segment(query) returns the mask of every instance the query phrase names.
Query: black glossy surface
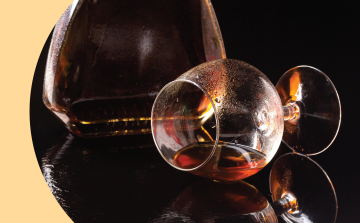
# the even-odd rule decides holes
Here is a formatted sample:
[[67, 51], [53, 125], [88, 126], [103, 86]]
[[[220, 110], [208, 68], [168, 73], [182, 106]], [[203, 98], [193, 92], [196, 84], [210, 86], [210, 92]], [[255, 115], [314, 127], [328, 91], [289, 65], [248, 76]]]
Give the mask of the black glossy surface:
[[[356, 117], [357, 112], [355, 108], [359, 84], [357, 80], [360, 46], [359, 23], [360, 19], [355, 5], [335, 2], [288, 2], [283, 5], [270, 2], [262, 3], [251, 1], [228, 1], [212, 0], [217, 15], [227, 51], [228, 58], [239, 59], [250, 63], [263, 72], [275, 84], [284, 72], [292, 67], [303, 64], [316, 67], [326, 73], [338, 90], [342, 106], [343, 116], [338, 136], [328, 150], [312, 158], [323, 167], [332, 181], [338, 197], [339, 209], [337, 222], [360, 222], [357, 203], [360, 198], [360, 184], [358, 158], [360, 154], [357, 141], [359, 121]], [[119, 218], [125, 222], [144, 222], [158, 218], [164, 213], [160, 212], [187, 187], [200, 178], [171, 168], [163, 161], [154, 148], [133, 149], [128, 151], [119, 151], [114, 155], [110, 151], [97, 149], [90, 144], [91, 149], [100, 153], [89, 153], [93, 158], [86, 165], [79, 162], [81, 155], [69, 156], [78, 152], [67, 149], [56, 165], [68, 174], [71, 180], [71, 185], [67, 202], [71, 205], [67, 210], [70, 216], [77, 222], [119, 222]], [[61, 148], [54, 148], [67, 129], [46, 109], [41, 100], [42, 82], [48, 45], [48, 41], [42, 53], [35, 73], [31, 95], [30, 112], [31, 127], [35, 151], [40, 165], [42, 157]], [[279, 150], [271, 163], [257, 174], [245, 180], [253, 185], [270, 201], [268, 178], [273, 161], [282, 154], [290, 150], [282, 143]], [[162, 173], [152, 172], [142, 185], [145, 189], [141, 190], [135, 186], [138, 179], [135, 173], [139, 170], [148, 170], [141, 162], [144, 158], [140, 154], [149, 155], [155, 159], [148, 162], [162, 166], [165, 172], [162, 181], [151, 180], [152, 176], [162, 177]], [[133, 164], [137, 167], [128, 170], [131, 172], [122, 172], [121, 167], [125, 167], [125, 163]], [[140, 157], [135, 163], [122, 157], [123, 152], [129, 157]], [[117, 164], [116, 157], [126, 162]], [[128, 180], [121, 178], [122, 173]], [[114, 164], [116, 168], [107, 168]], [[149, 150], [145, 154], [142, 150]], [[230, 222], [237, 222], [232, 218]], [[139, 155], [134, 154], [139, 150]], [[79, 196], [76, 191], [81, 191]], [[174, 189], [169, 188], [170, 184]]]

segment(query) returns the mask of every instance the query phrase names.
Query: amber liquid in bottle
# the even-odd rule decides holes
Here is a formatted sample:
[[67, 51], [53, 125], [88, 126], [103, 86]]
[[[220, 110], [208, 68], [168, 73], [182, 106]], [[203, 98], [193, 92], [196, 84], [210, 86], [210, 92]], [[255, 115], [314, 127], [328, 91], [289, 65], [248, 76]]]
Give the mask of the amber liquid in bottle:
[[[140, 0], [104, 0], [102, 1], [79, 1], [71, 17], [68, 10], [56, 25], [52, 41], [45, 78], [43, 99], [46, 106], [65, 123], [69, 130], [77, 135], [90, 137], [99, 136], [138, 134], [151, 134], [150, 122], [151, 108], [156, 96], [162, 87], [193, 67], [205, 62], [226, 57], [216, 19], [211, 6], [207, 0], [158, 0], [154, 1]], [[63, 40], [59, 37], [64, 35]]]
[[[199, 169], [192, 171], [193, 174], [223, 182], [241, 180], [254, 174], [261, 170], [266, 165], [266, 156], [264, 153], [232, 143], [218, 142], [218, 149], [215, 159], [214, 157], [207, 163]], [[189, 169], [197, 167], [205, 161], [210, 154], [214, 147], [214, 142], [204, 142], [202, 143], [194, 143], [187, 146], [177, 152], [174, 158], [174, 164], [180, 168]]]

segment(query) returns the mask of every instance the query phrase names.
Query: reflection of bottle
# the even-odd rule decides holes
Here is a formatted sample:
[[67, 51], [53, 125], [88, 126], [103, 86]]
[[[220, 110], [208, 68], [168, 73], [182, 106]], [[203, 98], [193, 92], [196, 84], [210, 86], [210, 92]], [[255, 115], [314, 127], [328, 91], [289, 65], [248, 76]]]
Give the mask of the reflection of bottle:
[[[196, 180], [196, 176], [177, 171], [166, 164], [157, 152], [151, 135], [129, 136], [117, 136], [106, 138], [83, 138], [77, 137], [67, 132], [53, 147], [48, 149], [42, 157], [41, 166], [45, 179], [56, 200], [74, 222], [147, 222], [151, 219], [159, 217], [158, 213], [181, 191]], [[137, 211], [141, 209], [141, 214]]]
[[163, 86], [191, 68], [204, 62], [226, 57], [221, 35], [213, 9], [209, 0], [159, 0], [155, 1], [137, 0], [126, 0], [86, 1], [80, 0], [74, 2], [66, 11], [60, 19], [55, 27], [47, 63], [47, 67], [45, 75], [43, 98], [45, 105], [66, 124], [67, 128], [78, 136], [96, 136], [142, 134], [151, 133], [150, 122], [150, 115], [152, 104], [158, 92]]

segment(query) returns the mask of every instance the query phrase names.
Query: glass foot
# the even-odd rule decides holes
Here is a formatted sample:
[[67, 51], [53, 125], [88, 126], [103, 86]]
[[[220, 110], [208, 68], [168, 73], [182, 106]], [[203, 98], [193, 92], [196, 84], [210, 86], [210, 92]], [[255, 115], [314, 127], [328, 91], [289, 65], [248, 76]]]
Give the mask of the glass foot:
[[309, 155], [314, 155], [322, 152], [328, 148], [334, 140], [338, 132], [341, 119], [341, 108], [338, 94], [331, 80], [321, 71], [315, 68], [308, 66], [299, 66], [289, 70], [281, 77], [276, 86], [279, 95], [283, 106], [284, 114], [284, 132], [282, 140], [287, 146], [298, 153]]

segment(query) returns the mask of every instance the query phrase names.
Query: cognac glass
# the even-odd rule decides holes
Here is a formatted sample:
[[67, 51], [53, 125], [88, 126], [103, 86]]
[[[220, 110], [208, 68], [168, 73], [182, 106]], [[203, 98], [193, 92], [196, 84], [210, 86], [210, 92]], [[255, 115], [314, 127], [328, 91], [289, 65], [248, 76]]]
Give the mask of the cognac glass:
[[[337, 133], [341, 116], [339, 99], [336, 90], [327, 76], [317, 69], [306, 66], [300, 66], [292, 69], [284, 74], [276, 88], [262, 72], [249, 64], [238, 60], [223, 59], [202, 64], [190, 70], [165, 86], [160, 92], [155, 100], [152, 110], [152, 131], [154, 140], [160, 153], [168, 163], [179, 170], [188, 171], [196, 175], [224, 182], [241, 180], [258, 172], [273, 158], [280, 144], [282, 138], [287, 145], [294, 150], [300, 152], [304, 151], [313, 141], [321, 140], [310, 148], [313, 154], [321, 152], [331, 144]], [[317, 124], [311, 131], [311, 139], [303, 131], [312, 128], [313, 124]], [[328, 128], [325, 133], [318, 128]], [[285, 132], [283, 137], [285, 120]]]

